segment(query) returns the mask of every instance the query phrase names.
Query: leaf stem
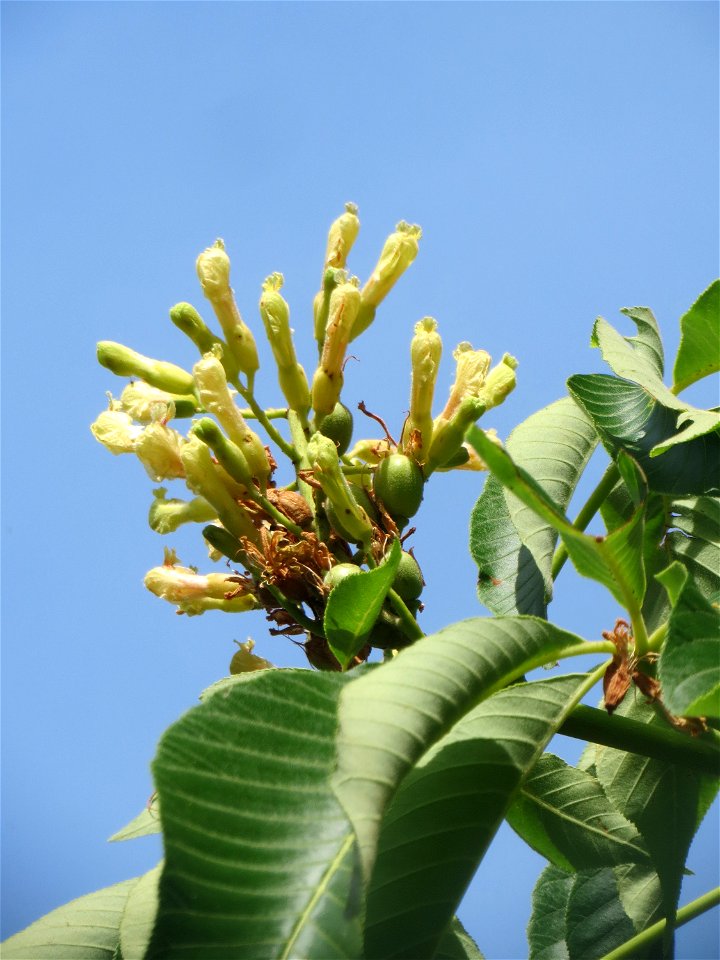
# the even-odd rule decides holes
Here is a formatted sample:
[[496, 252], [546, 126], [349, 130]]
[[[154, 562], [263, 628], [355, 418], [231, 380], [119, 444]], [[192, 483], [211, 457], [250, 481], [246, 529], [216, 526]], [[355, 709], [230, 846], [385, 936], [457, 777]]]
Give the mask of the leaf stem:
[[[619, 477], [619, 471], [615, 462], [611, 462], [595, 488], [573, 522], [573, 527], [580, 531], [584, 531], [616, 483]], [[568, 553], [565, 545], [561, 542], [554, 555], [551, 570], [551, 578], [555, 580], [568, 558]]]
[[394, 610], [401, 622], [401, 626], [404, 634], [411, 639], [419, 639], [425, 636], [424, 632], [402, 599], [392, 587], [388, 592], [388, 598]]
[[252, 385], [249, 383], [247, 388], [242, 384], [239, 378], [235, 378], [233, 384], [253, 412], [256, 418], [262, 425], [270, 438], [293, 464], [297, 464], [299, 454], [282, 436], [272, 423], [266, 413], [256, 400], [252, 391]]
[[[652, 925], [603, 957], [602, 960], [631, 960], [639, 955], [644, 954], [644, 949], [664, 933], [667, 921], [663, 919]], [[675, 921], [674, 926], [678, 927], [692, 920], [703, 913], [720, 904], [720, 886], [707, 892], [698, 898], [678, 910]]]
[[611, 716], [604, 711], [580, 704], [568, 717], [558, 729], [558, 733], [573, 738], [592, 742], [695, 769], [702, 773], [717, 776], [720, 771], [720, 751], [710, 737], [696, 738], [679, 732], [666, 725], [641, 723], [619, 715]]
[[[287, 419], [288, 413], [288, 408], [266, 408], [264, 411], [265, 416], [268, 420], [279, 419]], [[241, 408], [240, 412], [244, 419], [258, 419], [255, 411], [250, 408]]]

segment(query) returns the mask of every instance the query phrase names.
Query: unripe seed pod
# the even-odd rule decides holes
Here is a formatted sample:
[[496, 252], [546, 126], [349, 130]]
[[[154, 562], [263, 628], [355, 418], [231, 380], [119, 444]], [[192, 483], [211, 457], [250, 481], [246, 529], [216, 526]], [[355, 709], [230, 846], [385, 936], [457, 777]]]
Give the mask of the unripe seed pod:
[[324, 582], [330, 591], [340, 582], [350, 576], [352, 576], [361, 572], [360, 568], [356, 565], [351, 563], [341, 563], [334, 566], [328, 570], [324, 577]]
[[332, 412], [321, 419], [317, 426], [318, 431], [335, 442], [341, 457], [347, 450], [352, 437], [353, 425], [353, 417], [351, 411], [342, 403], [338, 402]]
[[191, 374], [174, 364], [149, 358], [121, 344], [110, 341], [102, 341], [97, 344], [97, 356], [99, 363], [119, 376], [139, 378], [153, 386], [170, 393], [185, 395], [194, 393], [194, 382]]
[[409, 645], [411, 641], [402, 631], [400, 618], [387, 607], [383, 607], [380, 614], [373, 627], [368, 640], [371, 646], [380, 649], [400, 649]]
[[422, 573], [416, 559], [408, 552], [404, 551], [401, 555], [399, 566], [392, 587], [405, 602], [417, 601], [421, 594], [424, 586]]
[[398, 525], [403, 525], [417, 512], [423, 499], [424, 481], [422, 472], [418, 464], [403, 454], [392, 454], [381, 461], [374, 475], [373, 486], [375, 495]]

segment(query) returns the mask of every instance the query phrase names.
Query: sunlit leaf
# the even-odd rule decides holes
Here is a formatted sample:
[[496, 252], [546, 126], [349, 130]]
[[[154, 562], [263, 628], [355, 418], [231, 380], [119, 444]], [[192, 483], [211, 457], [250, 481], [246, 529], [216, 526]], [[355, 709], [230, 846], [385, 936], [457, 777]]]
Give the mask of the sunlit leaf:
[[148, 956], [255, 960], [273, 958], [351, 958], [361, 952], [357, 906], [351, 896], [355, 860], [350, 825], [328, 784], [335, 761], [336, 706], [339, 692], [353, 675], [293, 670], [265, 670], [245, 675], [249, 679], [212, 696], [171, 726], [161, 741], [153, 769], [160, 798], [165, 848], [165, 867], [161, 879], [158, 917]]
[[324, 615], [324, 628], [330, 649], [343, 668], [347, 667], [366, 641], [379, 615], [388, 592], [392, 586], [401, 559], [402, 551], [399, 540], [394, 540], [390, 553], [381, 565], [372, 570], [360, 572], [339, 582], [330, 593]]
[[465, 715], [479, 703], [535, 665], [551, 662], [568, 653], [592, 648], [577, 637], [534, 617], [487, 619], [478, 618], [456, 624], [420, 640], [386, 664], [347, 686], [340, 700], [336, 790], [355, 827], [366, 879], [370, 876], [375, 859], [382, 818], [392, 798], [415, 763]]
[[585, 870], [629, 862], [649, 862], [649, 857], [637, 829], [609, 802], [596, 778], [567, 764], [557, 756], [547, 754], [541, 757], [523, 784], [508, 813], [507, 820], [525, 841], [554, 864], [567, 870]]
[[660, 655], [658, 673], [662, 684], [664, 704], [672, 712], [681, 716], [720, 717], [720, 609], [702, 596], [678, 562], [657, 577], [664, 583], [678, 573], [683, 580], [679, 595], [674, 599], [668, 627], [668, 635]]
[[[557, 539], [557, 530], [510, 493], [495, 477], [490, 476], [473, 510], [470, 525], [470, 550], [479, 569], [478, 594], [481, 601], [496, 615], [516, 614], [545, 615], [547, 603], [552, 594], [551, 563]], [[597, 443], [597, 435], [589, 417], [569, 398], [563, 398], [534, 414], [514, 429], [508, 438], [506, 448], [515, 461], [526, 470], [562, 511], [566, 510], [579, 479]]]
[[154, 925], [158, 902], [158, 888], [162, 866], [161, 864], [140, 878], [130, 892], [120, 925], [120, 948], [123, 960], [144, 960]]
[[717, 492], [720, 474], [720, 438], [715, 427], [708, 425], [709, 432], [669, 449], [659, 457], [651, 454], [665, 441], [677, 434], [678, 411], [653, 399], [644, 387], [609, 374], [575, 375], [567, 381], [570, 393], [593, 422], [604, 445], [614, 457], [622, 448], [635, 458], [645, 473], [651, 490], [677, 496], [698, 495]]
[[676, 357], [673, 374], [675, 387], [678, 391], [720, 369], [720, 280], [715, 280], [700, 296], [680, 320], [681, 336], [680, 346]]
[[2, 960], [111, 960], [120, 944], [120, 925], [129, 896], [141, 878], [136, 878], [100, 890], [82, 897], [60, 907], [38, 920], [22, 931], [7, 939], [2, 945]]
[[[594, 537], [577, 530], [558, 507], [527, 472], [513, 462], [507, 451], [493, 444], [479, 428], [473, 427], [467, 432], [467, 438], [500, 482], [549, 524], [558, 531], [578, 572], [603, 584], [626, 609], [641, 604], [645, 590], [645, 576], [643, 562], [644, 508], [638, 507], [624, 526], [617, 527], [609, 536]], [[628, 469], [637, 469], [629, 456], [627, 460]]]
[[161, 827], [157, 798], [153, 797], [151, 802], [135, 817], [109, 838], [109, 842], [123, 841], [160, 833]]
[[636, 324], [638, 331], [636, 335], [624, 339], [633, 346], [636, 352], [656, 375], [662, 379], [664, 372], [664, 350], [657, 322], [651, 310], [647, 307], [626, 307], [619, 311], [629, 317]]
[[495, 694], [466, 715], [425, 755], [403, 781], [384, 817], [378, 844], [378, 854], [368, 893], [365, 942], [367, 958], [409, 958], [415, 960], [432, 957], [438, 939], [453, 914], [499, 826], [522, 779], [535, 762], [547, 742], [593, 681], [584, 674], [572, 674], [543, 681], [519, 684]]

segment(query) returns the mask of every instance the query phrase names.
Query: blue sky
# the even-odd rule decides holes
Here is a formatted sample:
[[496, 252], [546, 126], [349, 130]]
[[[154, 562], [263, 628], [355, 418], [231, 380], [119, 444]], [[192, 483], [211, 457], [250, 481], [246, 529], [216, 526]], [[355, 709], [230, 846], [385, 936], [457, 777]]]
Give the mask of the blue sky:
[[[617, 322], [622, 305], [650, 304], [662, 326], [668, 355], [677, 346], [677, 320], [718, 270], [718, 9], [715, 3], [3, 3], [3, 544], [4, 936], [68, 899], [147, 870], [160, 856], [154, 838], [110, 846], [104, 840], [142, 808], [151, 790], [149, 767], [158, 735], [227, 669], [234, 639], [256, 638], [259, 653], [279, 664], [301, 663], [288, 641], [268, 637], [262, 616], [181, 618], [142, 589], [142, 576], [161, 560], [163, 543], [145, 522], [153, 485], [131, 458], [113, 458], [94, 441], [87, 427], [121, 383], [94, 363], [95, 341], [110, 338], [189, 367], [195, 352], [166, 319], [170, 305], [188, 299], [204, 309], [194, 270], [195, 256], [221, 235], [233, 260], [233, 283], [244, 317], [260, 331], [256, 305], [262, 280], [274, 270], [283, 271], [301, 358], [312, 369], [311, 302], [318, 285], [327, 227], [348, 199], [359, 204], [362, 229], [350, 266], [362, 277], [370, 271], [385, 237], [402, 218], [423, 226], [420, 254], [361, 341], [346, 376], [346, 396], [365, 401], [399, 430], [408, 401], [409, 339], [414, 322], [426, 313], [437, 317], [447, 352], [438, 395], [452, 382], [451, 350], [460, 340], [520, 358], [518, 390], [488, 424], [505, 436], [513, 425], [562, 394], [568, 374], [602, 369], [587, 341], [596, 314]], [[482, 484], [477, 475], [449, 474], [432, 481], [419, 517], [415, 545], [427, 582], [426, 631], [480, 612], [467, 545], [467, 518]], [[489, 958], [522, 958], [530, 891], [543, 862], [507, 831], [502, 831], [468, 895], [461, 916]], [[579, 582], [565, 569], [550, 614], [562, 626], [594, 638], [621, 612], [595, 586]], [[717, 815], [709, 818], [691, 857], [684, 902], [717, 883]], [[718, 956], [717, 919], [708, 916], [680, 933], [682, 956]], [[260, 344], [265, 403], [279, 403], [269, 348]], [[194, 537], [173, 538], [184, 563], [204, 562]]]

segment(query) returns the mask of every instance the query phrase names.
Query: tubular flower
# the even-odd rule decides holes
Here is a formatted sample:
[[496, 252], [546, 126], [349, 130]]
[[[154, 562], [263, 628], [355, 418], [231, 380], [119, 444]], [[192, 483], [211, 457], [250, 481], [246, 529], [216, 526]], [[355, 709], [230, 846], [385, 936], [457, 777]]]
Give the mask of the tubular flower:
[[178, 612], [192, 616], [201, 614], [208, 610], [219, 610], [230, 613], [256, 609], [259, 605], [254, 595], [234, 579], [229, 579], [226, 573], [212, 573], [205, 575], [200, 575], [190, 568], [173, 565], [164, 565], [150, 569], [144, 579], [144, 584], [153, 594], [177, 606]]
[[[410, 408], [409, 415], [403, 430], [402, 447], [411, 446], [417, 459], [423, 463], [431, 441], [433, 428], [432, 407], [435, 387], [442, 351], [442, 342], [437, 330], [437, 323], [432, 317], [425, 317], [416, 324], [414, 336], [411, 343], [411, 366], [412, 370]], [[419, 442], [415, 435], [419, 433]]]
[[473, 396], [467, 396], [460, 403], [450, 418], [446, 418], [442, 415], [434, 420], [433, 438], [428, 451], [427, 458], [428, 469], [431, 471], [447, 465], [454, 459], [463, 446], [465, 432], [482, 414], [486, 410], [483, 401]]
[[200, 400], [204, 409], [215, 416], [229, 437], [242, 451], [250, 467], [252, 475], [262, 490], [266, 488], [271, 469], [266, 450], [260, 438], [248, 425], [235, 403], [228, 387], [225, 372], [221, 362], [213, 353], [208, 353], [193, 366], [193, 373]]
[[342, 282], [333, 292], [330, 298], [329, 314], [321, 358], [313, 379], [312, 392], [312, 405], [317, 417], [325, 416], [333, 411], [339, 398], [343, 383], [343, 366], [350, 335], [360, 304], [360, 292], [352, 282]]
[[450, 395], [445, 407], [439, 417], [445, 420], [450, 420], [458, 408], [463, 399], [467, 397], [478, 397], [483, 386], [490, 367], [491, 359], [490, 355], [484, 350], [474, 350], [469, 342], [465, 342], [459, 344], [453, 354], [456, 364], [456, 377], [450, 391]]
[[159, 420], [165, 420], [175, 417], [181, 418], [193, 416], [197, 411], [197, 402], [194, 396], [172, 394], [152, 386], [144, 381], [136, 380], [126, 386], [123, 390], [119, 400], [118, 408], [131, 416], [135, 420], [145, 424]]
[[154, 482], [184, 477], [185, 473], [181, 457], [181, 449], [185, 442], [182, 436], [176, 431], [156, 421], [144, 428], [135, 442], [135, 452], [149, 476]]
[[189, 522], [207, 522], [217, 517], [217, 510], [202, 497], [197, 497], [189, 501], [174, 498], [166, 499], [167, 489], [160, 487], [153, 491], [154, 499], [150, 507], [148, 519], [149, 525], [155, 532], [163, 535], [174, 532], [182, 525]]
[[133, 453], [135, 448], [135, 441], [142, 431], [142, 427], [133, 424], [132, 419], [128, 414], [120, 410], [110, 409], [102, 412], [90, 427], [94, 437], [112, 453], [116, 455], [123, 453]]
[[297, 360], [289, 319], [289, 306], [279, 292], [284, 282], [282, 274], [274, 273], [265, 280], [259, 306], [268, 339], [271, 346], [278, 370], [278, 380], [289, 407], [297, 412], [302, 416], [306, 415], [310, 407], [310, 395], [307, 378], [304, 370]]
[[518, 360], [509, 353], [505, 353], [500, 363], [490, 370], [480, 393], [487, 409], [501, 404], [516, 386], [516, 376], [515, 371], [518, 365]]
[[329, 231], [325, 257], [325, 267], [341, 268], [345, 267], [349, 252], [357, 237], [359, 231], [360, 223], [358, 216], [358, 208], [354, 203], [348, 202], [345, 206], [345, 212], [333, 222]]
[[190, 304], [186, 302], [180, 302], [172, 307], [169, 311], [171, 322], [191, 340], [202, 354], [219, 349], [221, 353], [220, 357], [229, 379], [234, 379], [238, 372], [238, 367], [226, 345], [209, 329], [196, 309]]
[[211, 304], [225, 335], [228, 348], [239, 368], [248, 378], [252, 378], [259, 367], [259, 363], [256, 344], [252, 333], [241, 317], [229, 282], [230, 274], [230, 260], [225, 250], [223, 241], [219, 238], [213, 246], [206, 249], [197, 259], [196, 266], [199, 279], [204, 293]]
[[395, 232], [388, 237], [372, 274], [362, 289], [362, 307], [353, 328], [351, 339], [355, 339], [361, 333], [372, 323], [377, 307], [417, 256], [422, 231], [420, 227], [402, 221], [397, 224]]
[[343, 528], [354, 542], [368, 546], [372, 537], [372, 524], [366, 512], [354, 498], [347, 481], [340, 468], [337, 449], [333, 441], [319, 433], [314, 433], [308, 444], [308, 461], [316, 479], [341, 521]]

